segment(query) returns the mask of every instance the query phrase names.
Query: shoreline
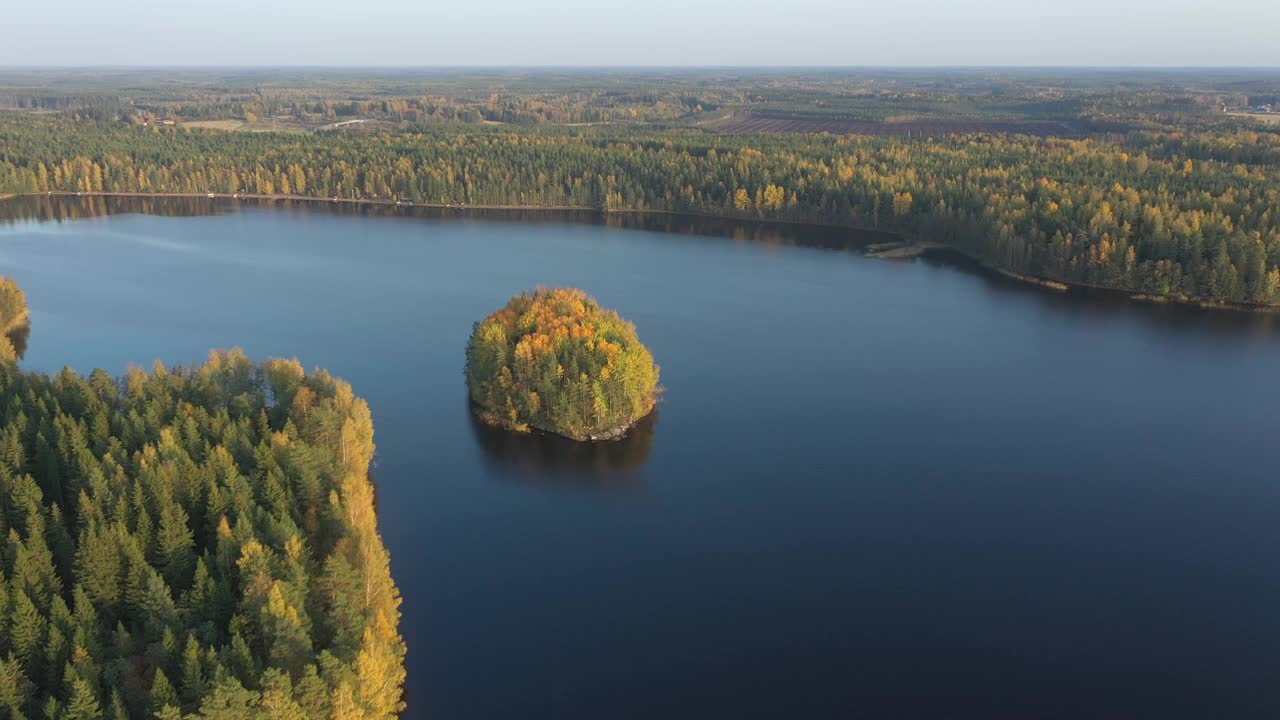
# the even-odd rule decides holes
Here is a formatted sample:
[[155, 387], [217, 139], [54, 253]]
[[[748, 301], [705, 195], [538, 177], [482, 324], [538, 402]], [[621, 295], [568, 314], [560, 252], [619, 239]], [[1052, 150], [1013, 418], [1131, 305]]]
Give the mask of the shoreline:
[[907, 260], [920, 257], [933, 250], [950, 250], [950, 246], [937, 242], [909, 240], [904, 240], [895, 242], [875, 243], [867, 246], [864, 250], [863, 255], [869, 258], [891, 260]]
[[602, 212], [595, 208], [584, 206], [551, 206], [493, 205], [450, 203], [431, 203], [406, 201], [276, 194], [236, 193], [170, 193], [49, 191], [32, 193], [0, 195], [0, 201], [30, 197], [99, 197], [110, 198], [115, 197], [149, 199], [207, 199], [240, 200], [293, 201], [298, 202], [361, 205], [373, 205], [393, 207], [468, 210], [576, 212]]
[[862, 256], [877, 259], [912, 259], [935, 251], [954, 252], [972, 261], [985, 270], [1016, 281], [1060, 292], [1078, 289], [1108, 292], [1135, 302], [1155, 304], [1174, 304], [1210, 310], [1222, 310], [1255, 314], [1280, 313], [1280, 306], [1186, 296], [1157, 294], [1122, 288], [1095, 285], [1076, 281], [1071, 282], [1024, 274], [998, 267], [965, 249], [949, 244], [912, 238], [903, 233], [871, 228], [799, 220], [754, 218], [705, 212], [631, 208], [605, 210], [587, 206], [552, 206], [440, 203], [277, 194], [233, 193], [170, 193], [49, 191], [44, 193], [0, 194], [0, 202], [26, 197], [114, 197], [148, 199], [200, 199], [288, 201], [337, 204], [471, 211], [520, 212], [583, 212], [604, 215], [621, 214], [685, 217], [763, 224], [778, 224], [864, 232], [881, 232], [903, 238], [891, 248], [874, 250], [875, 244], [862, 249]]
[[985, 265], [983, 266], [1005, 277], [1022, 282], [1036, 285], [1061, 292], [1066, 292], [1071, 289], [1071, 285], [1063, 282], [1021, 274], [1013, 271], [997, 268], [993, 266]]
[[1061, 293], [1068, 293], [1072, 291], [1088, 291], [1112, 294], [1132, 302], [1151, 304], [1178, 305], [1208, 310], [1221, 310], [1249, 314], [1265, 314], [1280, 313], [1280, 305], [1268, 305], [1235, 301], [1215, 300], [1190, 296], [1159, 294], [1080, 282], [1069, 282], [1043, 277], [1027, 275], [996, 267], [979, 258], [950, 246], [943, 246], [945, 251], [955, 250], [977, 263], [983, 268], [1012, 280], [1052, 290]]
[[479, 421], [485, 425], [492, 428], [521, 435], [529, 435], [537, 433], [579, 443], [585, 443], [608, 442], [622, 439], [641, 422], [653, 414], [657, 406], [656, 398], [649, 407], [642, 415], [623, 425], [603, 431], [599, 434], [588, 435], [581, 437], [576, 437], [533, 425], [516, 425], [503, 421], [494, 422], [488, 418], [479, 404], [471, 398], [470, 403], [473, 416]]

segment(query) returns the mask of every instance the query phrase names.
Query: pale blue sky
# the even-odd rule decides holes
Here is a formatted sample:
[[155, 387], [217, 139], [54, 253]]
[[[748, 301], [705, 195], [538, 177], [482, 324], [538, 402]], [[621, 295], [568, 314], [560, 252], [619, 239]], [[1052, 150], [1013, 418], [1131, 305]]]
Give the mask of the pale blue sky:
[[1015, 65], [1280, 66], [1280, 0], [877, 0], [632, 0], [624, 3], [581, 0], [418, 0], [52, 0], [25, 2], [12, 1], [0, 14], [0, 65], [892, 65]]

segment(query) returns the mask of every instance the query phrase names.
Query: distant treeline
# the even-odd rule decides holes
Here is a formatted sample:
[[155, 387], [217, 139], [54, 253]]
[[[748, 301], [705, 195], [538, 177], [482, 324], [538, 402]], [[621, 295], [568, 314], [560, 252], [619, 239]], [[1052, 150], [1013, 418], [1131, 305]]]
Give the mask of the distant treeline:
[[1205, 132], [1147, 131], [1080, 140], [985, 134], [924, 139], [780, 135], [727, 135], [698, 130], [648, 130], [612, 127], [535, 130], [447, 127], [365, 136], [227, 133], [75, 122], [60, 117], [0, 116], [0, 192], [94, 191], [293, 194], [440, 203], [665, 210], [815, 222], [882, 229], [949, 243], [1007, 271], [1140, 292], [1252, 303], [1280, 303], [1280, 134], [1257, 131]]
[[234, 101], [186, 101], [167, 103], [141, 103], [122, 115], [141, 122], [144, 111], [156, 115], [170, 115], [185, 120], [236, 118], [252, 123], [273, 118], [288, 118], [302, 123], [338, 121], [351, 118], [369, 118], [400, 122], [410, 125], [457, 122], [474, 124], [486, 121], [519, 125], [670, 121], [717, 107], [714, 102], [696, 97], [595, 94], [591, 95], [523, 96], [496, 96], [479, 100], [440, 96], [345, 99], [326, 99], [277, 97], [245, 99]]
[[102, 95], [78, 96], [50, 95], [7, 95], [0, 92], [0, 110], [19, 110], [43, 113], [57, 112], [77, 120], [83, 119], [104, 122], [110, 122], [127, 116], [130, 111], [130, 105], [119, 97]]

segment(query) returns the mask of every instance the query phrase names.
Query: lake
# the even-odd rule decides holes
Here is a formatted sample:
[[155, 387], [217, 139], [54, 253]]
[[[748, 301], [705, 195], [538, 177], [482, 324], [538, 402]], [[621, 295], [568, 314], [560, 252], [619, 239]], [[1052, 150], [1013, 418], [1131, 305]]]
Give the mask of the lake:
[[[868, 240], [852, 232], [675, 218], [480, 214], [213, 201], [40, 200], [0, 204], [0, 272], [18, 278], [33, 310], [26, 368], [47, 371], [201, 362], [210, 348], [241, 346], [252, 356], [290, 356], [349, 380], [375, 413], [380, 524], [404, 601], [402, 630], [409, 646], [406, 718], [866, 717], [871, 718], [1247, 718], [1280, 716], [1280, 322], [1280, 318], [1131, 303], [1103, 293], [1062, 293], [1016, 284], [944, 256], [905, 262], [872, 260], [841, 248]], [[655, 415], [617, 444], [586, 445], [484, 429], [468, 413], [463, 350], [473, 323], [535, 285], [578, 285], [632, 321], [662, 367], [663, 398]]]

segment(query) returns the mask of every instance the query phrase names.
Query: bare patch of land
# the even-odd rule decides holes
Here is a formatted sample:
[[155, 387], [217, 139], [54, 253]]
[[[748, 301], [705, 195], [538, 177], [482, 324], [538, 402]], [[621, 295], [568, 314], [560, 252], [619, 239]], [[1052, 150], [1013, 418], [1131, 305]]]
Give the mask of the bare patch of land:
[[181, 124], [186, 127], [212, 129], [229, 131], [238, 130], [246, 125], [245, 121], [234, 119], [224, 119], [222, 120], [204, 120], [184, 122]]
[[879, 122], [841, 119], [787, 118], [759, 117], [748, 114], [735, 114], [723, 120], [708, 123], [707, 127], [725, 132], [740, 133], [762, 132], [781, 133], [822, 133], [906, 137], [919, 137], [977, 133], [1002, 133], [1044, 136], [1075, 134], [1066, 123], [1055, 121], [998, 121], [947, 119], [909, 120], [893, 122]]
[[366, 126], [388, 126], [394, 124], [387, 121], [371, 118], [356, 118], [320, 126], [315, 130], [341, 130], [354, 129]]
[[1264, 123], [1280, 125], [1280, 113], [1255, 113], [1233, 112], [1224, 113], [1231, 117], [1241, 118], [1259, 121]]
[[894, 241], [868, 245], [864, 251], [866, 257], [881, 259], [910, 259], [920, 256], [930, 250], [945, 248], [946, 246], [940, 243], [924, 241]]

